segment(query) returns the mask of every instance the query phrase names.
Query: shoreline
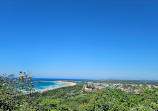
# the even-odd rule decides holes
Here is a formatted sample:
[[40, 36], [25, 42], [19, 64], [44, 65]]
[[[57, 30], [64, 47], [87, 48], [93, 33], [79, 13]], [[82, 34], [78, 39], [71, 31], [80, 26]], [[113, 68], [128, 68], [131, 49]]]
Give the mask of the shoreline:
[[51, 81], [54, 82], [67, 83], [64, 85], [60, 86], [48, 89], [46, 89], [39, 91], [38, 92], [42, 93], [46, 91], [53, 90], [59, 88], [71, 86], [73, 86], [77, 84], [74, 82], [62, 81]]

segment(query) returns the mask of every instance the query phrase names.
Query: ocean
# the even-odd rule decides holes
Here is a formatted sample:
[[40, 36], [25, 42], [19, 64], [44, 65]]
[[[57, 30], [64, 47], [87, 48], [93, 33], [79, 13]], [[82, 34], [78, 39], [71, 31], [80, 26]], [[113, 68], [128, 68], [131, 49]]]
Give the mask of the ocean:
[[35, 91], [41, 91], [46, 90], [53, 89], [65, 86], [69, 85], [67, 84], [69, 83], [59, 82], [55, 82], [58, 81], [62, 80], [73, 81], [88, 81], [88, 79], [58, 79], [44, 78], [33, 78], [33, 81], [38, 81], [36, 82], [35, 83], [35, 88], [34, 86]]
[[46, 81], [40, 81], [38, 82], [37, 83], [35, 87], [34, 86], [35, 91], [40, 91], [52, 89], [62, 87], [68, 84], [66, 83], [60, 82]]

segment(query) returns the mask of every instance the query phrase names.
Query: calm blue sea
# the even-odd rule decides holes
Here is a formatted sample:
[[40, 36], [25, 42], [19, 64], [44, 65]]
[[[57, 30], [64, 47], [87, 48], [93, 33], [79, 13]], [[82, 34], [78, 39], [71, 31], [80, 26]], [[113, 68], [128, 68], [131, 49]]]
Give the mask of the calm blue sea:
[[40, 83], [40, 81], [36, 83], [38, 84], [34, 87], [35, 91], [40, 91], [50, 89], [57, 88], [67, 85], [67, 83], [58, 82], [48, 81], [41, 81]]
[[90, 81], [90, 79], [67, 79], [55, 78], [32, 78], [35, 80], [48, 81], [57, 81], [62, 80], [75, 81]]
[[88, 79], [57, 79], [43, 78], [33, 78], [34, 81], [38, 81], [35, 87], [34, 86], [35, 91], [39, 91], [51, 89], [62, 87], [68, 85], [67, 83], [58, 82], [54, 82], [60, 80], [64, 80], [79, 81], [88, 81]]

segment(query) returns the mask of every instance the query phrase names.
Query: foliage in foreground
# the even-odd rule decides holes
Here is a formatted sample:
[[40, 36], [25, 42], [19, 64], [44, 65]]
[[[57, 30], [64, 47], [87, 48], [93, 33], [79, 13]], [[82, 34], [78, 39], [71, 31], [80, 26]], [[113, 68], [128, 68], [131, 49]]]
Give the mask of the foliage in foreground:
[[[81, 92], [84, 82], [78, 83], [77, 85], [73, 86], [65, 87], [41, 93], [35, 92], [37, 93], [32, 93], [33, 83], [31, 83], [31, 77], [29, 76], [25, 73], [20, 74], [24, 76], [19, 76], [19, 79], [15, 79], [12, 74], [12, 76], [4, 77], [0, 76], [0, 107], [2, 110], [17, 111], [21, 110], [22, 111], [37, 111], [35, 110], [42, 111], [157, 111], [158, 109], [158, 89], [149, 90], [144, 88], [142, 89], [140, 94], [136, 94], [128, 93], [124, 92], [119, 89], [109, 88], [107, 88], [103, 90], [99, 90], [96, 92]], [[26, 94], [25, 94], [21, 92], [21, 89], [25, 89], [25, 90], [30, 93]]]
[[[14, 74], [12, 74], [8, 76], [6, 74], [0, 75], [0, 108], [4, 110], [14, 110], [24, 108], [24, 106], [27, 106], [27, 102], [31, 102], [32, 101], [31, 98], [32, 92], [34, 91], [33, 86], [34, 88], [34, 83], [31, 81], [32, 77], [33, 76], [29, 76], [31, 75], [25, 73], [25, 72], [20, 71], [19, 74], [20, 75], [16, 78], [15, 79]], [[25, 98], [18, 98], [23, 95], [24, 95], [26, 96], [22, 96]], [[22, 92], [25, 91], [25, 94]], [[26, 109], [28, 109], [27, 107]]]

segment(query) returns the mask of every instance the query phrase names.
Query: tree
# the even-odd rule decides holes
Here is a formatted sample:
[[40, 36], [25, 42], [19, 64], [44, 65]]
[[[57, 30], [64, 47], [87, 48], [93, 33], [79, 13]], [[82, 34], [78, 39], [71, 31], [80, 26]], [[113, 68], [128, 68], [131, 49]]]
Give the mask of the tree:
[[[32, 76], [29, 76], [31, 75], [25, 73], [25, 72], [20, 71], [19, 74], [20, 75], [16, 78], [14, 74], [12, 74], [8, 76], [6, 74], [2, 74], [2, 76], [0, 73], [0, 108], [2, 108], [4, 110], [14, 110], [20, 106], [21, 102], [20, 104], [21, 100], [17, 98], [19, 98], [19, 96], [26, 95], [23, 97], [26, 97], [30, 103], [31, 99], [31, 93], [34, 91], [33, 86], [34, 88], [34, 83], [32, 81]], [[24, 91], [26, 92], [24, 95]]]

